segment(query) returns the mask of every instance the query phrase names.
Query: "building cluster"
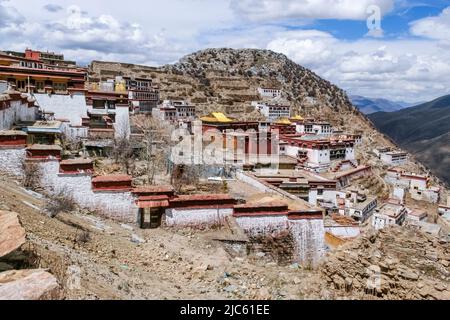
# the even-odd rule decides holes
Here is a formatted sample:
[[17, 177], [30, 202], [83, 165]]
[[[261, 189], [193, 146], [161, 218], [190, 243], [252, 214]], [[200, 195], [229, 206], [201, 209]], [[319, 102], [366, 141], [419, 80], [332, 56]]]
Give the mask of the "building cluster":
[[[362, 142], [362, 132], [342, 132], [334, 129], [330, 122], [292, 114], [290, 106], [282, 100], [284, 94], [280, 89], [258, 88], [261, 100], [251, 104], [265, 117], [265, 121], [243, 121], [219, 112], [213, 112], [198, 118], [196, 107], [183, 100], [165, 100], [160, 103], [159, 89], [150, 78], [135, 78], [120, 76], [104, 80], [90, 79], [86, 69], [80, 68], [60, 55], [27, 50], [24, 55], [14, 52], [0, 53], [0, 170], [22, 177], [25, 173], [23, 163], [33, 163], [39, 167], [41, 185], [48, 193], [65, 191], [78, 205], [120, 221], [137, 223], [141, 228], [155, 228], [164, 223], [174, 227], [223, 225], [231, 216], [250, 237], [269, 235], [281, 231], [289, 233], [293, 240], [297, 261], [317, 263], [326, 248], [359, 236], [363, 224], [379, 229], [395, 224], [414, 223], [428, 230], [434, 229], [426, 224], [427, 213], [420, 210], [407, 208], [404, 203], [405, 190], [416, 200], [438, 203], [440, 190], [432, 186], [428, 177], [407, 172], [395, 167], [407, 161], [407, 154], [382, 147], [373, 151], [382, 162], [391, 166], [384, 179], [394, 190], [392, 198], [384, 203], [356, 184], [358, 180], [372, 177], [372, 167], [359, 163], [355, 153]], [[124, 175], [98, 175], [93, 167], [94, 160], [85, 156], [69, 158], [62, 153], [61, 140], [65, 138], [82, 139], [85, 150], [92, 148], [100, 152], [111, 146], [112, 139], [120, 137], [132, 139], [131, 117], [136, 113], [143, 113], [163, 124], [186, 129], [187, 135], [180, 137], [180, 145], [173, 149], [167, 161], [172, 167], [180, 163], [206, 166], [207, 160], [214, 160], [205, 172], [210, 179], [212, 172], [223, 172], [224, 167], [233, 169], [233, 178], [268, 196], [258, 200], [236, 199], [227, 194], [177, 194], [171, 186], [135, 186], [132, 176]], [[450, 204], [439, 205], [439, 213], [444, 219], [450, 215]], [[200, 154], [191, 151], [196, 148], [199, 143], [204, 152]]]
[[403, 189], [408, 191], [412, 199], [420, 201], [426, 201], [432, 203], [438, 203], [440, 199], [440, 188], [431, 185], [431, 180], [429, 176], [422, 175], [408, 172], [398, 167], [387, 169], [387, 173], [385, 177], [385, 181], [394, 187], [397, 188]]
[[111, 138], [119, 136], [129, 136], [130, 132], [129, 116], [134, 113], [151, 113], [159, 104], [159, 88], [154, 85], [151, 78], [116, 77], [105, 81], [97, 81], [89, 78], [87, 69], [78, 67], [75, 62], [65, 61], [63, 55], [52, 53], [27, 50], [23, 54], [16, 52], [0, 52], [0, 80], [6, 88], [2, 90], [26, 94], [34, 100], [39, 112], [35, 120], [58, 121], [65, 122], [70, 135], [84, 138], [95, 137], [99, 134]]

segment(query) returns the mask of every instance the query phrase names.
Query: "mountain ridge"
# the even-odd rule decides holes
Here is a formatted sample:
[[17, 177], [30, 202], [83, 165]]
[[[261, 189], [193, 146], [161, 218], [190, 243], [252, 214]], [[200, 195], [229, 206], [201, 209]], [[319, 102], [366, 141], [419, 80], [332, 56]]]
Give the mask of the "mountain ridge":
[[370, 114], [378, 112], [392, 112], [396, 111], [416, 105], [416, 103], [409, 103], [401, 101], [392, 101], [387, 99], [379, 98], [370, 98], [362, 96], [356, 95], [350, 95], [349, 97], [351, 101], [362, 113], [366, 114]]
[[425, 103], [398, 111], [389, 113], [385, 112], [380, 112], [372, 114], [368, 116], [378, 129], [390, 137], [398, 144], [415, 155], [419, 160], [425, 164], [437, 175], [450, 184], [450, 143], [450, 95], [446, 95]]

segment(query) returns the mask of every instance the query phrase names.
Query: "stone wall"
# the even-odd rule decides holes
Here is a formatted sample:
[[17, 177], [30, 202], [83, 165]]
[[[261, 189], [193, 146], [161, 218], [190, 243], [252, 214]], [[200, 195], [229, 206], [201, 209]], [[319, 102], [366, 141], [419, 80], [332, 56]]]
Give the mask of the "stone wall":
[[236, 177], [237, 179], [246, 183], [254, 187], [260, 191], [262, 192], [276, 194], [281, 196], [287, 199], [294, 200], [301, 200], [296, 196], [291, 194], [281, 189], [271, 185], [270, 184], [260, 180], [250, 174], [245, 173], [241, 171], [237, 171], [236, 173]]

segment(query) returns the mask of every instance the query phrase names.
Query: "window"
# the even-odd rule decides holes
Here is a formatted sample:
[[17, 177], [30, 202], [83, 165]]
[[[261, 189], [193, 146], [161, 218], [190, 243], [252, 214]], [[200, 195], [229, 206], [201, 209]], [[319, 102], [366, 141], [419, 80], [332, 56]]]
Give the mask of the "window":
[[54, 87], [55, 91], [65, 91], [67, 89], [67, 85], [64, 83], [54, 83]]
[[93, 108], [96, 109], [105, 109], [105, 101], [101, 100], [94, 100], [93, 103]]
[[21, 80], [17, 81], [17, 89], [25, 89], [26, 83], [24, 80]]
[[42, 81], [37, 81], [36, 84], [36, 89], [39, 90], [43, 90], [45, 86], [44, 82]]

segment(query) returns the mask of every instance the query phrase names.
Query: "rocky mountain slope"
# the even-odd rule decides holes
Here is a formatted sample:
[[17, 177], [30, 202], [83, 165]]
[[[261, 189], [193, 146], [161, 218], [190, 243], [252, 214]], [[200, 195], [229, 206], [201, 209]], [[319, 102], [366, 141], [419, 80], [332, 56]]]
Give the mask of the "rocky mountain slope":
[[[196, 105], [197, 114], [201, 116], [213, 111], [221, 111], [242, 120], [261, 120], [261, 116], [251, 105], [252, 101], [261, 99], [256, 91], [260, 87], [274, 87], [283, 90], [283, 98], [293, 107], [293, 113], [328, 121], [337, 129], [351, 133], [363, 132], [363, 144], [358, 158], [365, 163], [381, 167], [382, 165], [371, 158], [370, 151], [376, 146], [393, 146], [393, 142], [377, 130], [370, 120], [353, 105], [345, 92], [328, 81], [321, 78], [311, 71], [293, 62], [284, 55], [267, 50], [249, 49], [223, 49], [207, 49], [185, 56], [178, 63], [157, 68], [123, 63], [94, 61], [89, 68], [91, 81], [105, 80], [118, 75], [151, 78], [161, 89], [161, 99], [180, 99], [187, 100]], [[412, 156], [411, 170], [426, 171]]]
[[403, 102], [396, 102], [385, 99], [374, 99], [355, 95], [350, 96], [351, 101], [362, 113], [367, 114], [371, 114], [377, 112], [392, 112], [400, 110], [409, 107], [413, 106], [415, 104], [410, 104]]
[[450, 299], [450, 275], [449, 271], [450, 255], [450, 247], [448, 243], [440, 241], [411, 227], [391, 227], [383, 230], [371, 232], [344, 246], [331, 253], [322, 267], [322, 271], [330, 284], [336, 288], [363, 299], [369, 294], [384, 299]]
[[427, 103], [413, 107], [390, 113], [382, 112], [372, 114], [368, 116], [381, 131], [389, 136], [400, 145], [412, 153], [436, 174], [450, 184], [450, 114], [450, 94]]
[[284, 55], [267, 50], [247, 49], [208, 49], [185, 56], [178, 63], [157, 68], [119, 63], [94, 61], [90, 66], [90, 79], [94, 81], [107, 79], [118, 75], [151, 78], [161, 87], [161, 99], [185, 99], [196, 105], [198, 114], [203, 115], [213, 111], [221, 111], [241, 119], [257, 119], [261, 117], [251, 106], [251, 102], [260, 99], [256, 90], [260, 87], [275, 87], [283, 90], [283, 99], [290, 103], [295, 113], [331, 121], [339, 129], [354, 131], [363, 130], [382, 140], [380, 143], [389, 144], [375, 129], [371, 123], [353, 106], [345, 92], [328, 81], [321, 78], [311, 71], [293, 62]]

